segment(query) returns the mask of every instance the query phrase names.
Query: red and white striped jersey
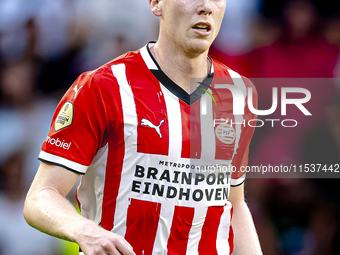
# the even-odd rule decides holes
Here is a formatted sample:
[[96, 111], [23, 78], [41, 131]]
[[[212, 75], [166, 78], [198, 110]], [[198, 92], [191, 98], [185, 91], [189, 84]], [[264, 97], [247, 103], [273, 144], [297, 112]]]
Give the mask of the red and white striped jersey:
[[[146, 46], [135, 52], [130, 52], [104, 65], [96, 70], [82, 74], [67, 92], [56, 109], [48, 136], [43, 144], [39, 157], [40, 160], [62, 166], [72, 171], [83, 174], [76, 195], [83, 216], [92, 220], [106, 229], [123, 236], [133, 247], [136, 254], [190, 254], [231, 254], [233, 249], [233, 234], [231, 226], [232, 206], [228, 199], [230, 187], [239, 185], [244, 181], [245, 175], [239, 168], [247, 164], [249, 144], [254, 130], [246, 124], [248, 120], [256, 118], [245, 105], [244, 115], [234, 115], [232, 93], [220, 83], [237, 86], [246, 96], [248, 87], [253, 85], [238, 74], [221, 64], [211, 59], [211, 70], [209, 76], [190, 95], [173, 82], [160, 68]], [[257, 103], [257, 95], [253, 92], [253, 103]], [[231, 173], [227, 170], [232, 166], [237, 170]]]

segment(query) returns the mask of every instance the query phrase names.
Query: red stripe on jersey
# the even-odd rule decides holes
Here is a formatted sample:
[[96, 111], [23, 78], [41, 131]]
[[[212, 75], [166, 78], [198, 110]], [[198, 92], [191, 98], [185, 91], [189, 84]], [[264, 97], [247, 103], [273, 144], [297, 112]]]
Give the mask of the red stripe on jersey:
[[202, 230], [201, 239], [199, 243], [198, 250], [199, 254], [206, 255], [206, 254], [213, 255], [218, 255], [216, 247], [217, 233], [220, 222], [221, 215], [223, 214], [224, 208], [223, 206], [212, 206], [208, 208], [205, 221]]
[[[230, 224], [229, 232], [229, 236], [228, 240], [230, 252], [230, 255], [232, 254], [234, 247], [234, 235], [232, 226]], [[232, 220], [233, 212], [233, 207], [230, 212], [230, 221]]]
[[132, 245], [133, 249], [136, 254], [151, 255], [156, 235], [159, 219], [161, 207], [160, 203], [139, 200], [135, 199], [131, 199], [130, 204], [128, 208], [127, 215], [126, 230], [125, 239]]
[[[237, 179], [245, 173], [245, 170], [241, 171], [240, 167], [243, 166], [247, 166], [248, 163], [249, 145], [254, 132], [255, 128], [250, 126], [248, 122], [249, 120], [253, 119], [257, 119], [256, 115], [252, 113], [248, 107], [245, 107], [244, 115], [243, 116], [245, 125], [241, 125], [242, 131], [241, 135], [242, 139], [240, 140], [239, 147], [237, 150], [237, 154], [235, 156], [233, 160], [232, 165], [237, 167], [235, 172], [233, 170], [232, 177], [233, 179]], [[251, 81], [243, 77], [243, 81], [247, 88], [252, 87], [253, 91], [252, 95], [253, 103], [254, 107], [257, 108], [257, 93], [255, 88]], [[247, 97], [249, 96], [248, 94]]]
[[190, 106], [186, 105], [181, 101], [180, 102], [181, 117], [182, 123], [182, 148], [181, 157], [184, 158], [190, 158]]
[[[120, 147], [117, 146], [115, 152], [109, 148], [109, 154], [108, 158], [115, 158], [116, 162], [112, 160], [107, 162], [107, 169], [117, 169], [117, 171], [106, 171], [103, 199], [102, 213], [101, 226], [105, 229], [111, 231], [114, 226], [114, 217], [116, 209], [116, 202], [119, 191], [119, 189], [121, 178], [121, 174], [123, 165], [124, 151], [124, 145], [120, 145]], [[117, 139], [124, 140], [124, 135], [122, 131], [122, 135], [117, 136]], [[111, 146], [116, 146], [114, 144]]]
[[[105, 178], [105, 183], [103, 197], [102, 209], [101, 226], [105, 229], [111, 231], [114, 226], [114, 218], [116, 207], [116, 202], [119, 191], [121, 176], [125, 154], [124, 132], [124, 128], [118, 128], [113, 132], [112, 130], [108, 130], [109, 143], [108, 152], [108, 159], [115, 159], [113, 160], [108, 160], [107, 163], [106, 170], [111, 169], [110, 171], [106, 171]], [[115, 118], [117, 123], [123, 123], [123, 115], [122, 110], [115, 112]], [[117, 109], [122, 109], [122, 104], [120, 96], [117, 96], [114, 102]], [[110, 95], [102, 95], [108, 97], [107, 101], [113, 101], [110, 99]], [[118, 86], [116, 90], [119, 90]]]
[[175, 209], [171, 228], [167, 246], [168, 254], [171, 255], [186, 254], [187, 246], [189, 235], [190, 230], [192, 225], [192, 221], [194, 216], [194, 208], [189, 207], [185, 207], [175, 206]]
[[[217, 89], [213, 92], [214, 98], [216, 93], [218, 93], [222, 101], [222, 107], [219, 103], [218, 105], [213, 104], [213, 110], [215, 122], [214, 125], [215, 130], [216, 150], [215, 159], [231, 160], [233, 156], [235, 144], [235, 121], [233, 113], [233, 97], [231, 92], [227, 89]], [[233, 84], [228, 78], [229, 84]], [[229, 127], [231, 123], [233, 123], [233, 127]], [[234, 138], [234, 141], [230, 140]]]
[[165, 101], [158, 80], [153, 80], [144, 74], [145, 78], [141, 78], [144, 73], [139, 73], [135, 70], [131, 71], [127, 70], [127, 76], [131, 80], [139, 80], [148, 81], [148, 88], [147, 90], [143, 84], [131, 84], [131, 89], [134, 96], [138, 121], [137, 134], [137, 151], [141, 153], [164, 155], [168, 155], [169, 145], [169, 129]]
[[195, 159], [200, 159], [201, 157], [201, 125], [200, 120], [201, 122], [200, 113], [200, 103], [199, 101], [194, 103], [194, 104], [190, 106], [190, 158]]

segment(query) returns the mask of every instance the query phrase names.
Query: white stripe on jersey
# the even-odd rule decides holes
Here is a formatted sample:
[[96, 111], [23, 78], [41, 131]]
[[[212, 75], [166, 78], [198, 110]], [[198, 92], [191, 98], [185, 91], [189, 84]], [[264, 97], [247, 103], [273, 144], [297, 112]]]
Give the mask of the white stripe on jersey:
[[[228, 69], [229, 73], [233, 81], [235, 86], [239, 88], [243, 92], [244, 98], [244, 107], [246, 104], [247, 91], [246, 86], [241, 76], [237, 73], [232, 70]], [[241, 135], [242, 131], [241, 126], [244, 120], [243, 116], [241, 115], [235, 115], [236, 131], [236, 140], [234, 149], [234, 153], [233, 157], [236, 155], [238, 147], [239, 147], [239, 142]]]
[[[180, 104], [178, 98], [173, 96], [171, 92], [160, 83], [166, 106], [167, 111], [169, 136], [169, 151], [168, 153], [169, 161], [177, 162], [177, 160], [181, 158], [182, 144], [182, 125]], [[169, 226], [171, 229], [175, 205], [174, 200], [167, 202], [166, 209], [162, 204], [157, 232], [155, 239], [153, 251], [156, 254], [162, 254], [166, 251], [163, 250], [166, 248], [170, 233], [169, 230]]]
[[243, 93], [245, 101], [246, 99], [247, 93], [247, 89], [242, 77], [241, 76], [241, 75], [236, 72], [232, 70], [228, 69], [228, 71], [233, 81], [235, 86], [239, 88]]
[[220, 223], [218, 228], [216, 244], [217, 251], [218, 255], [229, 255], [230, 251], [229, 242], [229, 237], [231, 221], [231, 205], [229, 202], [228, 205], [224, 207], [224, 211], [222, 215], [221, 216]]
[[158, 225], [153, 248], [153, 254], [167, 254], [167, 245], [170, 234], [170, 231], [172, 224], [174, 213], [175, 205], [173, 204], [168, 207], [165, 208], [164, 203], [161, 208]]
[[[94, 158], [85, 175], [82, 176], [80, 183], [77, 189], [77, 197], [81, 207], [82, 216], [83, 216], [99, 224], [101, 222], [103, 197], [105, 182], [106, 170], [108, 154], [108, 143], [105, 146], [99, 149]], [[89, 191], [90, 188], [94, 190]]]
[[54, 164], [59, 164], [66, 167], [76, 171], [80, 173], [85, 173], [88, 167], [89, 166], [82, 165], [78, 163], [72, 161], [49, 153], [43, 152], [45, 151], [40, 151], [39, 157], [37, 158], [41, 158], [41, 159], [46, 161], [56, 163]]
[[119, 208], [119, 210], [115, 210], [114, 221], [114, 232], [122, 236], [125, 236], [126, 228], [126, 220], [127, 210], [130, 202], [126, 200], [126, 196], [124, 194], [130, 193], [130, 185], [126, 185], [126, 183], [131, 183], [131, 173], [128, 169], [133, 169], [133, 163], [135, 162], [129, 159], [136, 157], [137, 153], [137, 132], [138, 120], [136, 111], [136, 107], [133, 94], [130, 86], [127, 81], [125, 64], [119, 64], [111, 66], [113, 74], [116, 78], [119, 85], [119, 90], [121, 98], [123, 115], [124, 131], [124, 142], [130, 146], [125, 146], [125, 157], [123, 163], [120, 186], [116, 203], [116, 208]]
[[[213, 120], [214, 116], [212, 106], [212, 99], [208, 93], [205, 93], [202, 97], [200, 101], [200, 107], [202, 114], [200, 115], [201, 121], [200, 119], [201, 135], [201, 157], [202, 165], [214, 165], [215, 161], [216, 144], [214, 128]], [[206, 113], [208, 114], [203, 114], [202, 110], [203, 111], [206, 106]], [[211, 92], [210, 88], [207, 90]]]
[[199, 210], [195, 210], [191, 228], [189, 234], [189, 235], [186, 254], [194, 255], [198, 255], [198, 248], [201, 237], [202, 230], [205, 220], [208, 208], [208, 207], [203, 208]]

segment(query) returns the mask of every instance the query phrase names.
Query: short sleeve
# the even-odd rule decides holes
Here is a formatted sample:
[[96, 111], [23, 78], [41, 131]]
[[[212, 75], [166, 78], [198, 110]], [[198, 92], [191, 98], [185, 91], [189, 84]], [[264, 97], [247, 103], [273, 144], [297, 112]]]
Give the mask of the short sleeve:
[[[251, 112], [248, 106], [248, 98], [249, 94], [247, 93], [246, 101], [243, 118], [245, 119], [242, 125], [241, 134], [237, 150], [232, 162], [233, 167], [233, 171], [231, 181], [231, 186], [233, 187], [241, 185], [245, 181], [246, 175], [246, 167], [248, 164], [249, 148], [250, 144], [255, 128], [255, 121], [251, 121], [249, 124], [249, 120], [256, 120], [257, 116]], [[243, 77], [243, 80], [246, 86], [248, 93], [248, 88], [252, 88], [252, 102], [255, 109], [257, 109], [257, 105], [258, 99], [257, 92], [252, 82], [248, 79]]]
[[85, 73], [80, 76], [68, 90], [58, 105], [54, 114], [48, 135], [43, 143], [39, 156], [39, 160], [61, 166], [77, 173], [84, 174], [91, 163], [98, 150], [102, 145], [107, 124], [105, 106], [98, 82], [91, 76]]

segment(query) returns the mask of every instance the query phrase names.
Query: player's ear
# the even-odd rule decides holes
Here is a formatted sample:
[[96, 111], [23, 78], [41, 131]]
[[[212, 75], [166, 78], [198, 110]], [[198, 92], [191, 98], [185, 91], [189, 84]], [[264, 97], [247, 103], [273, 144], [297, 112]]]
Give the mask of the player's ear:
[[152, 12], [155, 16], [160, 17], [161, 15], [161, 8], [162, 0], [149, 0], [149, 6]]

